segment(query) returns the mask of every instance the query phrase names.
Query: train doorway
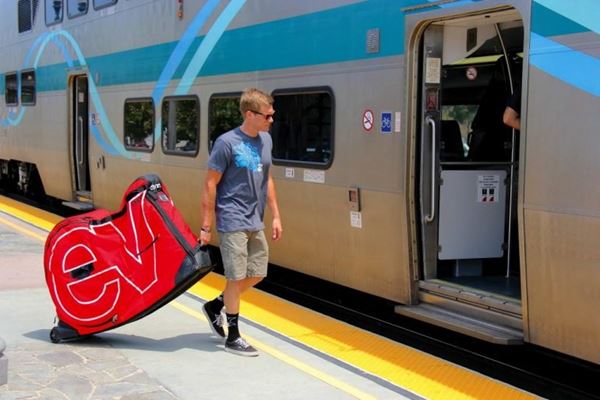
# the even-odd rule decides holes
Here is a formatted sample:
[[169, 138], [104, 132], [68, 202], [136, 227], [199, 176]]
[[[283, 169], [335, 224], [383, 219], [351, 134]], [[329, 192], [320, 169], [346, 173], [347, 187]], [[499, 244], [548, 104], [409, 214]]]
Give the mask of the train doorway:
[[506, 104], [520, 99], [524, 32], [522, 19], [515, 9], [506, 9], [488, 13], [432, 22], [424, 31], [419, 43], [418, 117], [417, 140], [416, 217], [420, 243], [419, 295], [422, 302], [436, 302], [439, 297], [450, 298], [521, 318], [521, 306], [517, 198], [519, 158], [519, 132], [503, 123]]
[[72, 78], [72, 119], [71, 123], [72, 141], [72, 153], [73, 177], [76, 197], [78, 201], [87, 201], [91, 200], [90, 170], [89, 167], [89, 106], [88, 79], [86, 75], [78, 75]]

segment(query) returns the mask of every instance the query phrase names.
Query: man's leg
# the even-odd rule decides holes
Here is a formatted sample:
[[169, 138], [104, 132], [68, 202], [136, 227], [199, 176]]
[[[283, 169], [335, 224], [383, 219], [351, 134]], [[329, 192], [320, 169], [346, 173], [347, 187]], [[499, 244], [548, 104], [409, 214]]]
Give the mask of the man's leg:
[[223, 292], [224, 301], [226, 310], [229, 314], [239, 314], [239, 309], [241, 290], [244, 280], [227, 280], [225, 288]]
[[[227, 282], [242, 278], [246, 276], [247, 251], [247, 234], [243, 232], [220, 233], [220, 245], [224, 271]], [[225, 291], [216, 298], [204, 304], [203, 309], [204, 314], [208, 320], [212, 331], [216, 335], [224, 338], [226, 337], [221, 316], [221, 312], [225, 303]], [[239, 309], [239, 300], [237, 308]]]
[[223, 292], [223, 298], [226, 309], [228, 313], [235, 314], [239, 313], [240, 300], [241, 296], [245, 291], [254, 286], [258, 283], [264, 278], [260, 277], [252, 277], [239, 280], [235, 281], [227, 280], [225, 289]]
[[259, 279], [246, 278], [241, 280], [227, 280], [226, 286], [223, 293], [224, 297], [228, 330], [228, 335], [225, 344], [225, 351], [244, 356], [258, 356], [258, 351], [246, 342], [241, 336], [239, 332], [239, 315], [240, 297], [242, 292], [255, 284]]
[[238, 232], [221, 234], [221, 250], [226, 280], [227, 280], [225, 289], [222, 294], [225, 306], [228, 313], [233, 314], [239, 313], [240, 296], [244, 292], [258, 283], [266, 276], [268, 260], [268, 245], [262, 231], [257, 232]]
[[[227, 283], [224, 292], [224, 297], [228, 328], [229, 326], [228, 336], [225, 346], [225, 350], [239, 355], [250, 356], [258, 355], [258, 352], [251, 346], [240, 336], [238, 324], [241, 294], [261, 281], [266, 274], [268, 258], [268, 250], [266, 242], [263, 235], [263, 241], [256, 241], [257, 232], [245, 232], [244, 240], [245, 260], [243, 266], [238, 265], [232, 277], [239, 277], [242, 279], [231, 279], [231, 276], [227, 278]], [[257, 267], [260, 263], [265, 265]], [[243, 275], [240, 273], [243, 268]]]
[[236, 280], [228, 278], [226, 287], [223, 293], [227, 313], [232, 314], [238, 314], [241, 294], [250, 288], [262, 281], [267, 274], [269, 252], [268, 251], [268, 244], [262, 230], [257, 232], [249, 232], [246, 236], [246, 247], [245, 258], [246, 262], [245, 269], [245, 278]]

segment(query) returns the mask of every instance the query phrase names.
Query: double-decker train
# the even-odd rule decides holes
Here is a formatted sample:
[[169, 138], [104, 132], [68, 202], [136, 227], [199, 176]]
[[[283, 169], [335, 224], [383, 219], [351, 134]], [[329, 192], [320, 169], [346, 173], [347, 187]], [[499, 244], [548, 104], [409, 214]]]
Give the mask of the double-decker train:
[[[82, 210], [92, 207], [117, 208], [122, 191], [137, 177], [152, 171], [166, 182], [176, 203], [193, 229], [200, 229], [200, 197], [209, 153], [215, 137], [240, 123], [238, 96], [245, 87], [258, 87], [274, 95], [276, 115], [272, 128], [275, 179], [285, 231], [285, 239], [271, 246], [271, 263], [396, 302], [396, 312], [496, 343], [531, 343], [595, 363], [600, 363], [600, 245], [600, 81], [600, 9], [593, 0], [330, 0], [308, 1], [247, 0], [5, 0], [0, 19], [0, 186], [32, 196], [50, 196]], [[518, 104], [519, 131], [503, 122], [506, 104]]]

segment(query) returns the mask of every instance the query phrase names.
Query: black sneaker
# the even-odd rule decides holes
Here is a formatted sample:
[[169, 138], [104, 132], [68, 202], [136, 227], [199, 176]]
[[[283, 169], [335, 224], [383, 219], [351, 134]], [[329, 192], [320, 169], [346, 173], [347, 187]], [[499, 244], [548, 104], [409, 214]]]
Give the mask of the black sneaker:
[[218, 314], [213, 312], [209, 308], [207, 303], [205, 303], [202, 308], [204, 314], [209, 323], [210, 328], [214, 334], [222, 338], [226, 338], [225, 332], [223, 328], [223, 320], [222, 316], [220, 312]]
[[244, 340], [242, 337], [238, 337], [238, 338], [232, 341], [227, 340], [224, 347], [225, 351], [235, 354], [243, 356], [253, 357], [254, 356], [258, 356], [258, 351]]

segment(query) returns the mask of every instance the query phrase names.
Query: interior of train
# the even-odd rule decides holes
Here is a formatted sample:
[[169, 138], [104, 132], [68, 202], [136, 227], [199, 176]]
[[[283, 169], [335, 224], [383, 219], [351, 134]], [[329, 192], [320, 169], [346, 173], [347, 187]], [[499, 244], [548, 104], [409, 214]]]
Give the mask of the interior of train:
[[433, 22], [426, 30], [421, 40], [420, 75], [421, 135], [419, 154], [420, 184], [416, 187], [421, 220], [420, 231], [422, 260], [420, 273], [421, 283], [432, 282], [497, 297], [520, 300], [520, 278], [517, 203], [519, 156], [519, 130], [507, 126], [502, 119], [508, 103], [520, 102], [523, 42], [523, 23], [517, 11], [511, 9], [487, 14]]

